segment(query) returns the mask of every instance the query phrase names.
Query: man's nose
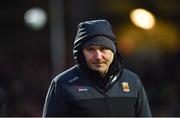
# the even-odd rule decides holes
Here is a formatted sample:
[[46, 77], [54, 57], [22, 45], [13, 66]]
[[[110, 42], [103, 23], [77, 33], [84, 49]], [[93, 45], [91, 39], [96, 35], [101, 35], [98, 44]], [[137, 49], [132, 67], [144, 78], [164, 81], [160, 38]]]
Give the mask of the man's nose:
[[100, 50], [96, 50], [95, 53], [95, 57], [98, 59], [102, 59], [102, 52]]

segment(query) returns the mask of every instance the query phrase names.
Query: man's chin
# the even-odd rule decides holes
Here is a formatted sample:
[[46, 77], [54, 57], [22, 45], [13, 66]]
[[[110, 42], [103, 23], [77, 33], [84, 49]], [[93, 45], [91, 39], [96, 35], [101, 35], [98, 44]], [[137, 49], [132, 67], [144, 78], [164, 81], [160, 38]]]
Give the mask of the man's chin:
[[91, 69], [99, 73], [104, 73], [105, 72], [104, 69], [100, 68], [93, 68]]

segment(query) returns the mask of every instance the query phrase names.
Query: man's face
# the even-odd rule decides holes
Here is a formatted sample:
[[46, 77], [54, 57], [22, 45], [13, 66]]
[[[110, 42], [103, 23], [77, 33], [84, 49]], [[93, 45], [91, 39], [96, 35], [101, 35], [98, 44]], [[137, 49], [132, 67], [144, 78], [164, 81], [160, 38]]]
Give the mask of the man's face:
[[87, 62], [88, 67], [92, 69], [93, 70], [100, 72], [101, 75], [104, 76], [105, 76], [105, 75], [107, 72], [111, 63], [112, 63], [114, 57], [114, 53], [109, 49], [103, 46], [97, 45], [92, 45], [90, 46], [84, 47], [83, 49], [83, 53]]

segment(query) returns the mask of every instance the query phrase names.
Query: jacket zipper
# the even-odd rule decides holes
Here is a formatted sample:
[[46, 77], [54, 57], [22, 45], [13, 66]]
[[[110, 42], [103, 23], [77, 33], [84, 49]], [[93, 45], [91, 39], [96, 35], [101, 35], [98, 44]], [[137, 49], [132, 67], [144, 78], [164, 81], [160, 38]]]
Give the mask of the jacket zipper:
[[106, 102], [107, 110], [107, 116], [110, 116], [110, 109], [109, 100], [108, 99], [109, 97], [106, 91], [105, 94], [104, 92]]

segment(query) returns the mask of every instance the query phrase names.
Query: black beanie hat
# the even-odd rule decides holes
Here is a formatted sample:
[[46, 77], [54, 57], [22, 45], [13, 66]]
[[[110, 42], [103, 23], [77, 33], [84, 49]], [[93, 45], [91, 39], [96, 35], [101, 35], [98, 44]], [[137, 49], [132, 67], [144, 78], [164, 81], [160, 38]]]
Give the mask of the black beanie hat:
[[113, 53], [116, 53], [116, 48], [115, 44], [112, 40], [107, 37], [103, 36], [97, 36], [95, 37], [88, 40], [86, 40], [88, 41], [84, 43], [83, 47], [89, 46], [92, 45], [99, 45], [104, 46], [112, 50]]
[[78, 60], [78, 55], [83, 46], [96, 45], [101, 45], [106, 47], [112, 50], [114, 54], [115, 52], [116, 54], [116, 48], [115, 43], [116, 45], [115, 36], [112, 30], [112, 26], [110, 24], [107, 20], [103, 20], [101, 19], [99, 20], [95, 20], [83, 22], [78, 25], [77, 34], [74, 43], [73, 53], [75, 61], [77, 62]]

